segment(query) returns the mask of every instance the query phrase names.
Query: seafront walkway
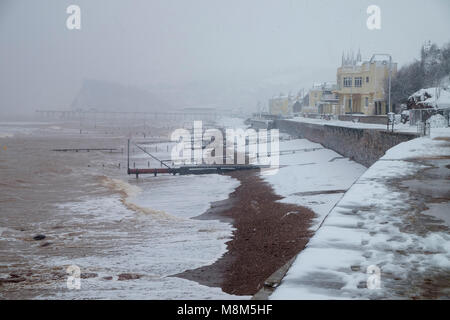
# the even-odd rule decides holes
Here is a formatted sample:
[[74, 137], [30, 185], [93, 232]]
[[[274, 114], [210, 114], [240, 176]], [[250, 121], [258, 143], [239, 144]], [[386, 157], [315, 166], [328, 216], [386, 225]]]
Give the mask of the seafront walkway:
[[381, 299], [392, 298], [403, 299], [450, 298], [450, 128], [436, 129], [432, 128], [430, 137], [422, 137], [401, 143], [390, 149], [359, 178], [330, 212], [304, 250], [299, 253], [279, 285], [269, 299]]

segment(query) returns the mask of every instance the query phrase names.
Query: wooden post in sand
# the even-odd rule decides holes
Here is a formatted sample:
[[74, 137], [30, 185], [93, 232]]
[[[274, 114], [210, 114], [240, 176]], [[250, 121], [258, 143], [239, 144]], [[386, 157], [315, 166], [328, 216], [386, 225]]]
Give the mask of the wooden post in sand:
[[128, 139], [128, 143], [127, 154], [127, 172], [129, 175], [129, 168], [130, 170], [129, 163], [129, 155], [130, 143], [130, 139]]

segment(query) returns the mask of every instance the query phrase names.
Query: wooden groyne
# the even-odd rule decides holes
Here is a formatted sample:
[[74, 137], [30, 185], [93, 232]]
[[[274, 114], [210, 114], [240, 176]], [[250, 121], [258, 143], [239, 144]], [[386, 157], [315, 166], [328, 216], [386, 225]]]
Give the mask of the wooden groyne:
[[257, 170], [261, 169], [261, 166], [253, 165], [195, 165], [191, 166], [172, 167], [160, 168], [128, 168], [128, 175], [136, 175], [137, 179], [139, 175], [146, 174], [153, 174], [155, 177], [159, 174], [187, 175], [204, 174], [222, 174], [222, 173], [240, 170]]

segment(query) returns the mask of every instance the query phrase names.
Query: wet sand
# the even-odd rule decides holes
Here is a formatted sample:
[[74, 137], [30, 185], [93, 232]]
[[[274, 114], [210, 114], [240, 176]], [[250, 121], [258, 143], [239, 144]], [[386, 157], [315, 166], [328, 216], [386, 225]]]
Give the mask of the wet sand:
[[[126, 141], [123, 132], [114, 132], [109, 128], [93, 130], [80, 135], [75, 124], [65, 124], [60, 127], [74, 127], [72, 131], [49, 130], [46, 123], [37, 135], [18, 135], [7, 139], [8, 152], [4, 154], [0, 162], [2, 169], [2, 194], [0, 198], [3, 208], [0, 224], [8, 227], [3, 233], [4, 241], [0, 241], [0, 250], [3, 264], [0, 268], [0, 295], [4, 298], [32, 299], [37, 298], [94, 298], [117, 297], [118, 287], [130, 297], [140, 297], [140, 291], [135, 294], [131, 281], [129, 288], [124, 283], [122, 274], [144, 275], [137, 281], [147, 288], [141, 292], [153, 289], [147, 285], [156, 282], [144, 276], [153, 272], [124, 264], [119, 257], [132, 254], [131, 246], [151, 236], [156, 221], [139, 217], [123, 208], [117, 216], [103, 218], [103, 214], [114, 214], [115, 207], [102, 207], [108, 203], [93, 203], [95, 211], [86, 210], [74, 215], [69, 209], [73, 203], [83, 204], [87, 196], [99, 199], [110, 199], [115, 192], [102, 186], [98, 177], [110, 177], [127, 180], [123, 172], [125, 154], [104, 152], [48, 152], [53, 148], [86, 147], [117, 147], [120, 151]], [[283, 197], [275, 195], [271, 187], [259, 177], [259, 172], [242, 171], [229, 174], [240, 181], [241, 185], [226, 200], [213, 203], [212, 208], [197, 219], [226, 221], [235, 227], [232, 240], [227, 243], [227, 253], [213, 264], [183, 272], [178, 276], [212, 287], [221, 288], [224, 292], [236, 295], [251, 295], [258, 291], [271, 274], [302, 250], [311, 235], [309, 229], [314, 213], [306, 208], [276, 202]], [[66, 264], [72, 261], [79, 263], [89, 256], [91, 260], [82, 265], [83, 291], [73, 293], [65, 288]], [[46, 238], [42, 242], [31, 239], [35, 234], [45, 234]], [[121, 268], [103, 267], [105, 261], [111, 264], [118, 261]], [[176, 282], [172, 276], [168, 283]], [[122, 170], [117, 166], [120, 161]], [[99, 286], [105, 290], [98, 291]], [[210, 296], [209, 290], [205, 297]]]
[[221, 287], [224, 292], [236, 295], [252, 295], [262, 288], [266, 279], [303, 249], [313, 234], [309, 229], [315, 214], [307, 208], [299, 206], [277, 202], [281, 197], [275, 194], [271, 186], [259, 177], [259, 172], [242, 171], [229, 174], [239, 180], [241, 184], [230, 196], [228, 200], [214, 203], [209, 211], [196, 219], [218, 219], [232, 223], [235, 228], [232, 240], [227, 243], [227, 252], [213, 264], [175, 275], [204, 285]]

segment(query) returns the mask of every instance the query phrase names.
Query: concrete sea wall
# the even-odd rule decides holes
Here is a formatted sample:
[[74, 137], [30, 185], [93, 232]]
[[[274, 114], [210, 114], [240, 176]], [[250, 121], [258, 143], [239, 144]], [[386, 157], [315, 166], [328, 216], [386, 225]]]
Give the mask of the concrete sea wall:
[[326, 148], [330, 149], [363, 165], [369, 167], [385, 154], [387, 150], [402, 142], [408, 141], [417, 137], [417, 135], [412, 133], [402, 133], [396, 132], [392, 133], [381, 130], [342, 127], [338, 126], [306, 123], [288, 120], [276, 120], [275, 125], [280, 131], [312, 141], [321, 144]]
[[359, 119], [357, 120], [362, 123], [377, 124], [387, 125], [388, 118], [386, 115], [370, 116], [364, 116], [352, 115], [354, 116], [348, 115], [340, 115], [339, 114], [338, 119], [342, 121], [351, 121], [354, 119]]

